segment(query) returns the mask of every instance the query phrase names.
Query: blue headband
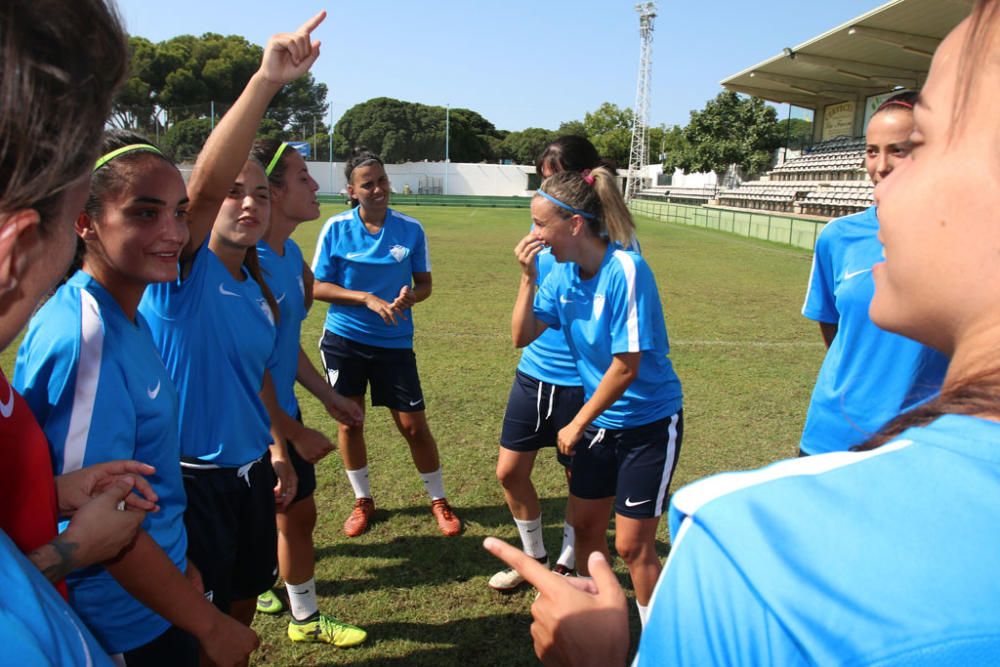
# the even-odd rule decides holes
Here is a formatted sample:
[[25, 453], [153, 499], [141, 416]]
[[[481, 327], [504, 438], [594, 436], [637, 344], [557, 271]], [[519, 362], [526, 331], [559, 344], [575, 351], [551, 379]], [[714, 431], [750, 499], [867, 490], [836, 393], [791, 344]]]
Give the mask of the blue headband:
[[541, 188], [537, 188], [536, 193], [563, 209], [589, 220], [596, 219], [595, 215], [573, 207], [559, 200], [545, 192]]

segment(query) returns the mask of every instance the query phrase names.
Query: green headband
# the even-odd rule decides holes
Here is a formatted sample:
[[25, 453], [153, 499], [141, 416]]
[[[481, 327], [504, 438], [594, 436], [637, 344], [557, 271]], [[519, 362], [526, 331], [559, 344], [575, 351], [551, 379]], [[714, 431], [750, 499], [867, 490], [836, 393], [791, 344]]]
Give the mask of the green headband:
[[283, 153], [288, 146], [288, 142], [282, 142], [267, 166], [265, 170], [266, 176], [270, 177], [274, 168], [279, 161]]
[[95, 172], [108, 163], [123, 154], [139, 151], [145, 151], [154, 153], [158, 155], [163, 156], [162, 152], [154, 146], [149, 144], [131, 144], [112, 151], [104, 155], [97, 160], [93, 169]]

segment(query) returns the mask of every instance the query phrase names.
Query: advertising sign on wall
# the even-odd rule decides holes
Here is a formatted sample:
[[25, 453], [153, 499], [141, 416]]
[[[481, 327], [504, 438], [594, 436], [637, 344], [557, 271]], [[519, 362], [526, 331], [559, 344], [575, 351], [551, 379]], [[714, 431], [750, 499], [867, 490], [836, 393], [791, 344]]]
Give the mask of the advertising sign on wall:
[[827, 140], [839, 136], [854, 136], [853, 127], [855, 106], [855, 102], [851, 101], [830, 105], [826, 107], [823, 114], [822, 140]]

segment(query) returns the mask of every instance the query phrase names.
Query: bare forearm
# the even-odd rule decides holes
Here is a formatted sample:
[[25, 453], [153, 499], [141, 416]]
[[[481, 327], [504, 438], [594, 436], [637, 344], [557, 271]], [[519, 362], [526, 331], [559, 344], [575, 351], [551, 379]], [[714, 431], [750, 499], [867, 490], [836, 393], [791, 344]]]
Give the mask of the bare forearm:
[[533, 307], [535, 288], [534, 278], [526, 275], [522, 275], [519, 289], [512, 313], [512, 339], [514, 346], [519, 348], [527, 346], [540, 335], [547, 325], [536, 318], [534, 312]]
[[615, 356], [591, 398], [582, 406], [573, 420], [579, 427], [584, 428], [589, 425], [620, 398], [634, 380], [638, 373], [638, 354], [635, 355], [634, 363], [626, 362], [620, 356]]
[[71, 572], [79, 567], [84, 566], [78, 560], [79, 545], [73, 541], [60, 534], [50, 542], [28, 553], [27, 557], [50, 582], [56, 583], [62, 580]]
[[336, 284], [317, 280], [314, 284], [312, 292], [314, 299], [325, 302], [340, 305], [345, 305], [362, 306], [370, 295], [368, 292], [359, 291], [346, 289]]
[[324, 378], [317, 370], [301, 347], [299, 347], [299, 354], [296, 379], [302, 386], [320, 401], [325, 404], [333, 398], [333, 390]]
[[211, 624], [216, 609], [200, 594], [160, 547], [145, 531], [140, 531], [134, 547], [116, 562], [107, 566], [108, 571], [122, 587], [138, 600], [174, 625], [198, 637], [204, 636]]

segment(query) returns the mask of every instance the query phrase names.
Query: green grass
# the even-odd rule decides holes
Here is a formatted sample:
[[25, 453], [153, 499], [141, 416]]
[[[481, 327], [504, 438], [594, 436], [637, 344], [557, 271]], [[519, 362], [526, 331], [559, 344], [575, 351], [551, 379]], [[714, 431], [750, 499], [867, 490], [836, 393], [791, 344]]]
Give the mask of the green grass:
[[[518, 354], [509, 340], [509, 317], [520, 274], [512, 249], [530, 225], [527, 211], [402, 206], [401, 210], [421, 219], [427, 232], [433, 262], [434, 294], [415, 308], [415, 343], [431, 426], [440, 446], [448, 495], [467, 525], [459, 538], [440, 537], [429, 512], [429, 504], [404, 443], [384, 409], [369, 410], [367, 428], [372, 488], [379, 508], [371, 532], [349, 541], [339, 529], [354, 500], [338, 455], [332, 455], [318, 465], [317, 587], [322, 610], [368, 629], [371, 638], [364, 646], [348, 650], [290, 643], [285, 636], [286, 617], [258, 617], [255, 624], [263, 642], [252, 665], [536, 665], [528, 629], [533, 590], [504, 596], [487, 589], [486, 580], [500, 565], [480, 547], [483, 538], [492, 534], [514, 542], [518, 538], [494, 475], [500, 425]], [[810, 252], [708, 230], [641, 218], [637, 219], [644, 255], [657, 276], [671, 340], [671, 355], [685, 391], [685, 439], [672, 488], [718, 471], [750, 468], [795, 455], [809, 395], [823, 352], [819, 331], [799, 314], [809, 269]], [[540, 457], [533, 477], [541, 495], [546, 542], [552, 552], [559, 547], [565, 490], [561, 471], [549, 449]], [[314, 356], [326, 309], [319, 303], [303, 325], [304, 348]], [[335, 426], [313, 399], [301, 397], [304, 422], [335, 436]], [[294, 236], [310, 259], [321, 222], [303, 224]], [[667, 556], [669, 544], [665, 521], [658, 534], [660, 554]], [[2, 357], [4, 369], [13, 370], [13, 349]], [[615, 566], [624, 585], [630, 586], [620, 559]], [[324, 205], [323, 219], [340, 208]], [[632, 606], [633, 638], [639, 624]]]

